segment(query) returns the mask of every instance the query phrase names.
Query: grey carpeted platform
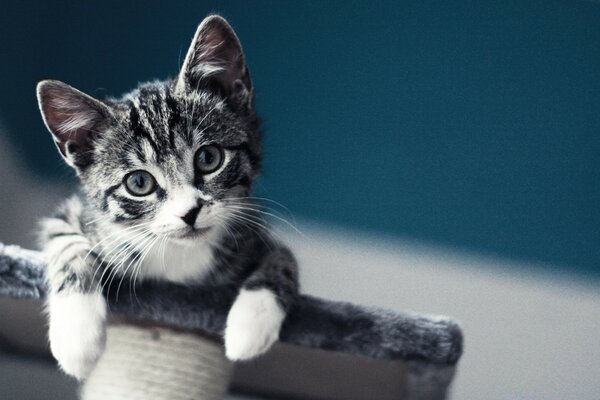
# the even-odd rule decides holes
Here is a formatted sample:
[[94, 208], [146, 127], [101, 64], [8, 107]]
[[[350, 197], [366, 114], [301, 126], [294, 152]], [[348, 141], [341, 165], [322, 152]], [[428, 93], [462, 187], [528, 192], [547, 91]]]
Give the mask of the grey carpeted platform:
[[[454, 373], [454, 368], [462, 353], [463, 338], [460, 326], [450, 318], [410, 313], [400, 313], [341, 302], [336, 302], [303, 295], [291, 311], [285, 323], [280, 336], [281, 343], [372, 359], [406, 362], [409, 373], [407, 381], [406, 398], [443, 398]], [[106, 294], [112, 313], [131, 319], [146, 320], [187, 329], [199, 330], [218, 335], [222, 332], [228, 310], [235, 296], [235, 289], [231, 287], [190, 287], [165, 283], [145, 283], [136, 287], [135, 295], [129, 291], [130, 284], [124, 282], [117, 298], [115, 288], [109, 287]], [[0, 244], [0, 295], [22, 298], [44, 298], [46, 288], [43, 276], [44, 261], [40, 253]]]

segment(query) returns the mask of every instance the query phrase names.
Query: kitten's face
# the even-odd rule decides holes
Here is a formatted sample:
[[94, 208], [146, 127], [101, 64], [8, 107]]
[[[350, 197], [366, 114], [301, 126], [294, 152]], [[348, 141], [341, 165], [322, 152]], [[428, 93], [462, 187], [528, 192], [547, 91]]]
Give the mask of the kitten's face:
[[[168, 236], [174, 239], [192, 239], [218, 227], [228, 218], [232, 205], [248, 194], [252, 180], [257, 174], [256, 136], [244, 119], [231, 110], [225, 100], [206, 91], [183, 94], [173, 94], [168, 84], [152, 84], [144, 86], [111, 105], [118, 122], [107, 128], [104, 134], [107, 140], [98, 141], [92, 152], [93, 163], [81, 173], [84, 188], [99, 209], [108, 214], [113, 222], [127, 225], [144, 223], [154, 233]], [[227, 202], [231, 207], [225, 208]]]
[[38, 87], [38, 97], [44, 119], [66, 161], [76, 169], [88, 196], [108, 222], [124, 227], [141, 226], [153, 233], [181, 242], [190, 242], [220, 229], [235, 212], [237, 203], [248, 194], [251, 184], [259, 169], [259, 137], [251, 104], [252, 87], [239, 42], [228, 24], [219, 17], [209, 17], [199, 27], [180, 73], [174, 81], [145, 84], [121, 99], [100, 102], [60, 82], [44, 81]]

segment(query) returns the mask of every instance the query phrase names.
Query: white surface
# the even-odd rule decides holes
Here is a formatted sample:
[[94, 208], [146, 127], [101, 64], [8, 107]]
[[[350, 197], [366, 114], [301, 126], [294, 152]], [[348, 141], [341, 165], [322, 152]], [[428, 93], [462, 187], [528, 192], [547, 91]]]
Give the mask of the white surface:
[[[408, 310], [452, 316], [462, 322], [465, 338], [465, 350], [453, 387], [453, 399], [577, 399], [600, 399], [600, 286], [598, 282], [579, 282], [570, 277], [558, 276], [542, 272], [532, 273], [532, 265], [511, 263], [403, 241], [359, 235], [355, 232], [326, 230], [312, 226], [300, 227], [305, 236], [287, 234], [300, 261], [303, 290], [308, 293], [328, 298], [380, 306], [396, 310]], [[537, 271], [543, 271], [543, 266], [535, 266]]]

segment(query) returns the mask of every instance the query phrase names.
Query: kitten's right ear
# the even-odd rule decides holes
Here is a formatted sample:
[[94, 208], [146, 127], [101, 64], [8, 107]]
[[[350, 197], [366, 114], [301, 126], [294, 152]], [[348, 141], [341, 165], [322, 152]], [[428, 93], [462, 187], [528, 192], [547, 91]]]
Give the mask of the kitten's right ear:
[[232, 105], [244, 109], [251, 109], [252, 85], [249, 71], [246, 65], [243, 51], [239, 40], [233, 29], [223, 17], [216, 15], [211, 15], [204, 19], [197, 29], [179, 74], [175, 81], [175, 92], [185, 92], [194, 91], [200, 88], [208, 88], [212, 90], [218, 90]]
[[91, 151], [94, 138], [108, 121], [112, 114], [107, 105], [60, 81], [46, 80], [37, 84], [37, 97], [40, 110], [46, 126], [53, 136], [56, 145], [66, 162], [74, 168], [84, 168], [92, 162]]

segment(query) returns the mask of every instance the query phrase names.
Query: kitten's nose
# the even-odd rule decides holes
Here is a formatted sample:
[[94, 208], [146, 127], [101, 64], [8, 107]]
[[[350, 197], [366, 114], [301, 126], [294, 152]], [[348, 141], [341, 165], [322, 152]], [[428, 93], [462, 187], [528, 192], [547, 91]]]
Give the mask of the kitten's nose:
[[183, 216], [181, 218], [187, 225], [194, 226], [196, 219], [201, 209], [201, 205], [198, 206], [191, 209]]

